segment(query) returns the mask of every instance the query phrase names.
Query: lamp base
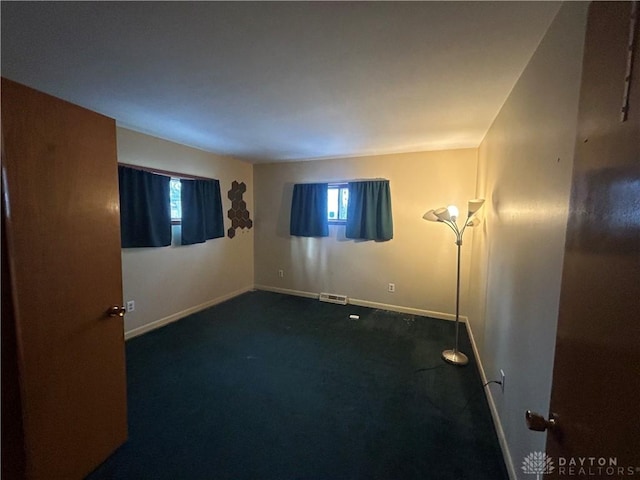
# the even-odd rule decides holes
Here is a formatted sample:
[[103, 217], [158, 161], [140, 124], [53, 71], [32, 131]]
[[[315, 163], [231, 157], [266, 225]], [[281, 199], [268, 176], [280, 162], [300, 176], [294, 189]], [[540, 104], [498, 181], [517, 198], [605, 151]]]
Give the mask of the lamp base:
[[467, 356], [463, 353], [458, 351], [452, 350], [446, 350], [442, 352], [442, 358], [448, 363], [461, 366], [467, 365], [469, 360]]

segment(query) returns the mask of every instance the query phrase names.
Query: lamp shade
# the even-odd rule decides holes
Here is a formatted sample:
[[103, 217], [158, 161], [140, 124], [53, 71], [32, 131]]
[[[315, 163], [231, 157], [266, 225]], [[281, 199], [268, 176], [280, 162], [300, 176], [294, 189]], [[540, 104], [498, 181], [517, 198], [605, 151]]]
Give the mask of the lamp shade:
[[447, 207], [442, 207], [434, 211], [434, 213], [440, 221], [449, 221], [451, 220], [451, 216], [449, 211]]
[[477, 212], [483, 205], [485, 201], [484, 199], [474, 199], [468, 201], [468, 216], [470, 216]]
[[458, 218], [459, 214], [459, 209], [454, 205], [449, 205], [447, 208], [447, 209], [452, 220], [454, 221]]
[[430, 221], [435, 221], [433, 222], [439, 221], [439, 218], [435, 215], [434, 210], [435, 209], [431, 209], [425, 213], [422, 218], [425, 220]]
[[479, 218], [476, 216], [472, 216], [474, 217], [469, 218], [466, 225], [469, 227], [474, 227], [478, 226], [481, 222]]

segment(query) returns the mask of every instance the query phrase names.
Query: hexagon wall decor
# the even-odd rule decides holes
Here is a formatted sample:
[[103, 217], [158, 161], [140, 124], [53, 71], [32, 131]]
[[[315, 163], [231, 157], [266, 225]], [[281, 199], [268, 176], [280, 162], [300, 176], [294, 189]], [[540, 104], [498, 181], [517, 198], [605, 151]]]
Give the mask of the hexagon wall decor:
[[228, 229], [227, 234], [229, 238], [234, 238], [236, 233], [237, 228], [245, 229], [243, 228], [251, 229], [253, 224], [246, 206], [246, 202], [242, 199], [243, 195], [246, 191], [246, 184], [242, 182], [233, 181], [231, 188], [228, 192], [228, 197], [232, 203], [231, 209], [229, 209], [227, 214], [229, 219], [231, 220], [231, 227]]

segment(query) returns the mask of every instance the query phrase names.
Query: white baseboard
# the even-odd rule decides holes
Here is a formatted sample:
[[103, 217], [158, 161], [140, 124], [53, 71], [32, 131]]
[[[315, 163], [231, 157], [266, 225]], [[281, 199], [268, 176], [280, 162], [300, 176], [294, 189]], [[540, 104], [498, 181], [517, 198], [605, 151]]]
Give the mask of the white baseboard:
[[[414, 315], [422, 316], [451, 321], [455, 321], [455, 315], [441, 312], [402, 306], [357, 299], [349, 297], [348, 302], [350, 304], [372, 308], [385, 310]], [[459, 317], [460, 322], [466, 323], [468, 317], [461, 315]]]
[[168, 324], [176, 321], [195, 313], [223, 302], [255, 289], [252, 287], [246, 287], [241, 289], [234, 291], [198, 305], [173, 314], [163, 318], [125, 332], [124, 337], [127, 340], [164, 326]]
[[255, 285], [255, 289], [277, 293], [292, 295], [301, 297], [319, 299], [319, 293], [315, 293], [303, 291], [282, 288], [263, 285]]
[[[488, 387], [484, 389], [486, 395], [494, 425], [510, 480], [517, 480], [517, 475], [509, 449], [508, 445], [496, 407], [492, 392]], [[481, 360], [473, 334], [471, 326], [469, 322], [466, 322], [467, 331], [470, 339], [474, 355], [476, 359], [478, 368], [482, 381], [483, 386], [488, 381]]]
[[[424, 316], [434, 318], [455, 321], [455, 315], [446, 313], [414, 308], [376, 302], [348, 297], [348, 304], [403, 313], [420, 316]], [[319, 293], [309, 292], [263, 285], [255, 285], [255, 289], [291, 295], [317, 299], [319, 298]], [[466, 323], [468, 317], [460, 315], [460, 321]]]

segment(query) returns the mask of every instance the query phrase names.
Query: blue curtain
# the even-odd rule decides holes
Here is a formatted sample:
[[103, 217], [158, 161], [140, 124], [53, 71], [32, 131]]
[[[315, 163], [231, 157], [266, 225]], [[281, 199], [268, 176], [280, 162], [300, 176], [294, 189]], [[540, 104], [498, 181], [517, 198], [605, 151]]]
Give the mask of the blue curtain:
[[349, 197], [347, 211], [346, 230], [345, 234], [346, 238], [385, 241], [393, 238], [393, 227], [390, 189], [388, 180], [369, 181], [349, 182]]
[[290, 228], [290, 234], [295, 236], [314, 237], [319, 237], [328, 236], [329, 233], [327, 215], [327, 207], [328, 183], [319, 183], [317, 184], [295, 184], [294, 186], [291, 209]]
[[181, 179], [182, 222], [181, 245], [187, 245], [204, 242], [209, 239], [224, 237], [224, 226], [220, 187], [219, 180], [187, 180]]
[[171, 244], [171, 222], [169, 204], [169, 177], [119, 165], [118, 169], [119, 183], [121, 234], [121, 242], [122, 248], [142, 247], [156, 247], [167, 246]]

